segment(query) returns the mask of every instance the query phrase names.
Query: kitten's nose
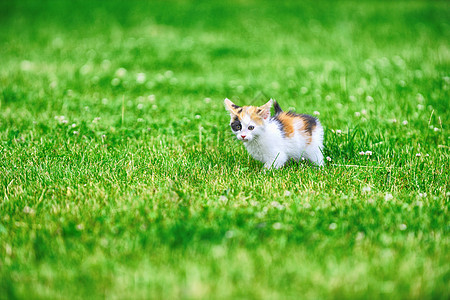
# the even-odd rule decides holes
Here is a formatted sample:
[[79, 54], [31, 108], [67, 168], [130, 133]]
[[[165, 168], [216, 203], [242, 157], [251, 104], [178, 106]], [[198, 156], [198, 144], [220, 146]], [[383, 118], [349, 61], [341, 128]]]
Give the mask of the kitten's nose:
[[246, 135], [241, 135], [242, 139], [245, 139]]

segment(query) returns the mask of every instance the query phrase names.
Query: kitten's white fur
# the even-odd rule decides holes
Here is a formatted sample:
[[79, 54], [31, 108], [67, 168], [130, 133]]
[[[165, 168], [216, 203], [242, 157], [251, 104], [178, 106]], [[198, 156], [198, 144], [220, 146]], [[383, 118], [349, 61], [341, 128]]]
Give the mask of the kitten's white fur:
[[[296, 121], [294, 124], [295, 129], [292, 137], [284, 137], [283, 133], [280, 129], [279, 122], [269, 117], [263, 118], [263, 125], [255, 125], [250, 118], [246, 117], [241, 121], [242, 126], [242, 130], [235, 133], [238, 139], [242, 140], [249, 154], [255, 159], [264, 163], [264, 167], [268, 169], [273, 167], [277, 169], [283, 166], [289, 159], [293, 159], [297, 161], [303, 158], [307, 159], [319, 166], [323, 166], [324, 163], [322, 151], [323, 147], [323, 128], [317, 119], [316, 124], [312, 132], [311, 143], [307, 143], [309, 138], [299, 132], [300, 126], [302, 126], [301, 121]], [[274, 100], [271, 99], [267, 104], [270, 117], [270, 109]], [[251, 131], [247, 129], [250, 125], [256, 128]], [[227, 107], [227, 100], [231, 100], [225, 99]], [[232, 112], [229, 113], [233, 116]]]

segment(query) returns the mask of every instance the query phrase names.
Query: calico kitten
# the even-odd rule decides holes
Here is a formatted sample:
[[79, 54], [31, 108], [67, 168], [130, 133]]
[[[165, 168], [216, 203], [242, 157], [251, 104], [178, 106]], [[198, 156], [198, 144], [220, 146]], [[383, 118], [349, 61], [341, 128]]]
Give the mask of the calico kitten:
[[[323, 128], [317, 118], [303, 114], [296, 114], [292, 112], [284, 112], [280, 107], [276, 101], [271, 100], [262, 106], [258, 107], [252, 106], [238, 106], [228, 99], [225, 99], [225, 106], [231, 117], [230, 126], [237, 139], [243, 141], [244, 145], [251, 156], [255, 159], [264, 163], [265, 168], [281, 168], [288, 160], [293, 159], [297, 161], [304, 157], [319, 166], [323, 166], [323, 156], [322, 152], [323, 144]], [[271, 117], [269, 112], [273, 104], [276, 115]]]

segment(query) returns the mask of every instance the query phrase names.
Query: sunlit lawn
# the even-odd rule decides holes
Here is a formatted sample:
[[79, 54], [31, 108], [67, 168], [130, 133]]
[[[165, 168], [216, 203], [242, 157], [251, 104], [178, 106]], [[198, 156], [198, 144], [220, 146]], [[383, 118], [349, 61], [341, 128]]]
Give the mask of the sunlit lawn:
[[[449, 75], [450, 6], [444, 1], [2, 1], [0, 11], [0, 299], [98, 298], [313, 299], [446, 299], [450, 297], [449, 197]], [[326, 129], [325, 146], [326, 165], [322, 170], [305, 163], [292, 163], [278, 171], [262, 172], [262, 165], [249, 157], [242, 145], [232, 137], [223, 103], [226, 96], [238, 104], [259, 105], [274, 97], [284, 108], [318, 116]]]

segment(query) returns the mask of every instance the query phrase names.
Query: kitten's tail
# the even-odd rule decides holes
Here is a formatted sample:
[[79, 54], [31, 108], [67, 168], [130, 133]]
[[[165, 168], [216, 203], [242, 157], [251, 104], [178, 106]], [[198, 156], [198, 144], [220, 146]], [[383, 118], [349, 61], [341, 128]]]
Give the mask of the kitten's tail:
[[273, 105], [275, 112], [275, 116], [276, 116], [283, 112], [283, 111], [276, 100], [275, 102], [274, 100]]

